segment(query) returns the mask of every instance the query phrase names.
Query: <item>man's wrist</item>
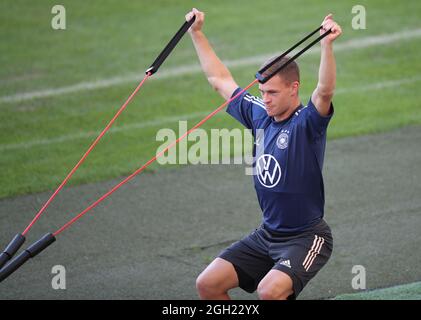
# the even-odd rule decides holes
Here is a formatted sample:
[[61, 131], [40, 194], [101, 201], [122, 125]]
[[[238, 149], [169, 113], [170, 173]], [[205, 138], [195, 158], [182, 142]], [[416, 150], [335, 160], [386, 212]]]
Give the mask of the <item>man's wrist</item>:
[[321, 48], [324, 50], [333, 50], [333, 41], [329, 41], [331, 42], [322, 42], [321, 44]]
[[189, 31], [189, 32], [192, 37], [198, 37], [203, 35], [203, 33], [201, 29], [199, 30], [193, 30]]

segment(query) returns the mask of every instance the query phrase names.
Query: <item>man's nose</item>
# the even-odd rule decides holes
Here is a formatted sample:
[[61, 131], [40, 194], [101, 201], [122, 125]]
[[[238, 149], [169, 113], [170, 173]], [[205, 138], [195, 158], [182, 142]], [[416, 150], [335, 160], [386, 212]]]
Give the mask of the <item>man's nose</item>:
[[263, 93], [262, 95], [262, 99], [265, 104], [270, 101], [269, 96], [267, 93]]

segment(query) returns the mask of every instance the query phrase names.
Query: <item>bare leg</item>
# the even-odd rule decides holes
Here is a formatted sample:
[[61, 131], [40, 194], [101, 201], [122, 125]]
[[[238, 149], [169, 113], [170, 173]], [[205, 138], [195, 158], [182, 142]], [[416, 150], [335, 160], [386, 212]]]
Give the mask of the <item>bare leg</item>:
[[257, 291], [260, 299], [265, 300], [286, 300], [293, 292], [293, 282], [289, 275], [281, 271], [274, 269], [272, 269], [261, 281], [258, 286]]
[[233, 288], [238, 287], [238, 277], [233, 265], [229, 262], [225, 260], [220, 258], [216, 258], [198, 277], [196, 281], [196, 287], [199, 295], [201, 299], [212, 300], [231, 300], [228, 294], [228, 290]]

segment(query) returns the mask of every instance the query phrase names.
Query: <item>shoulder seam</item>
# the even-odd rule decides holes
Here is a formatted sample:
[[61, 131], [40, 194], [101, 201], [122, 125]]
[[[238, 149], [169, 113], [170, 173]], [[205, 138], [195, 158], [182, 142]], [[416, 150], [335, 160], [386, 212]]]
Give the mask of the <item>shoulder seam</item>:
[[248, 101], [260, 107], [265, 110], [266, 110], [266, 109], [263, 102], [258, 100], [261, 100], [256, 97], [252, 96], [248, 94], [244, 96], [244, 100]]

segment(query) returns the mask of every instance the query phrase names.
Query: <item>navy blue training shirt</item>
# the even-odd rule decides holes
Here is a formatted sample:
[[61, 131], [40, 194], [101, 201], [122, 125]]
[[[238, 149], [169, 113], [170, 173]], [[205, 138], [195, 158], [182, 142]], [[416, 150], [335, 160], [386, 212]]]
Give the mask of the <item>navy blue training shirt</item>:
[[[271, 230], [282, 232], [297, 232], [302, 231], [316, 223], [324, 216], [324, 188], [322, 174], [323, 163], [326, 141], [326, 132], [328, 124], [333, 114], [333, 104], [327, 117], [320, 115], [310, 99], [307, 106], [301, 105], [286, 119], [277, 123], [273, 117], [268, 117], [263, 100], [245, 92], [228, 104], [227, 112], [252, 131], [255, 143], [253, 154], [254, 158], [253, 171], [253, 177], [259, 203], [263, 213], [263, 224]], [[243, 89], [237, 88], [232, 97]]]

